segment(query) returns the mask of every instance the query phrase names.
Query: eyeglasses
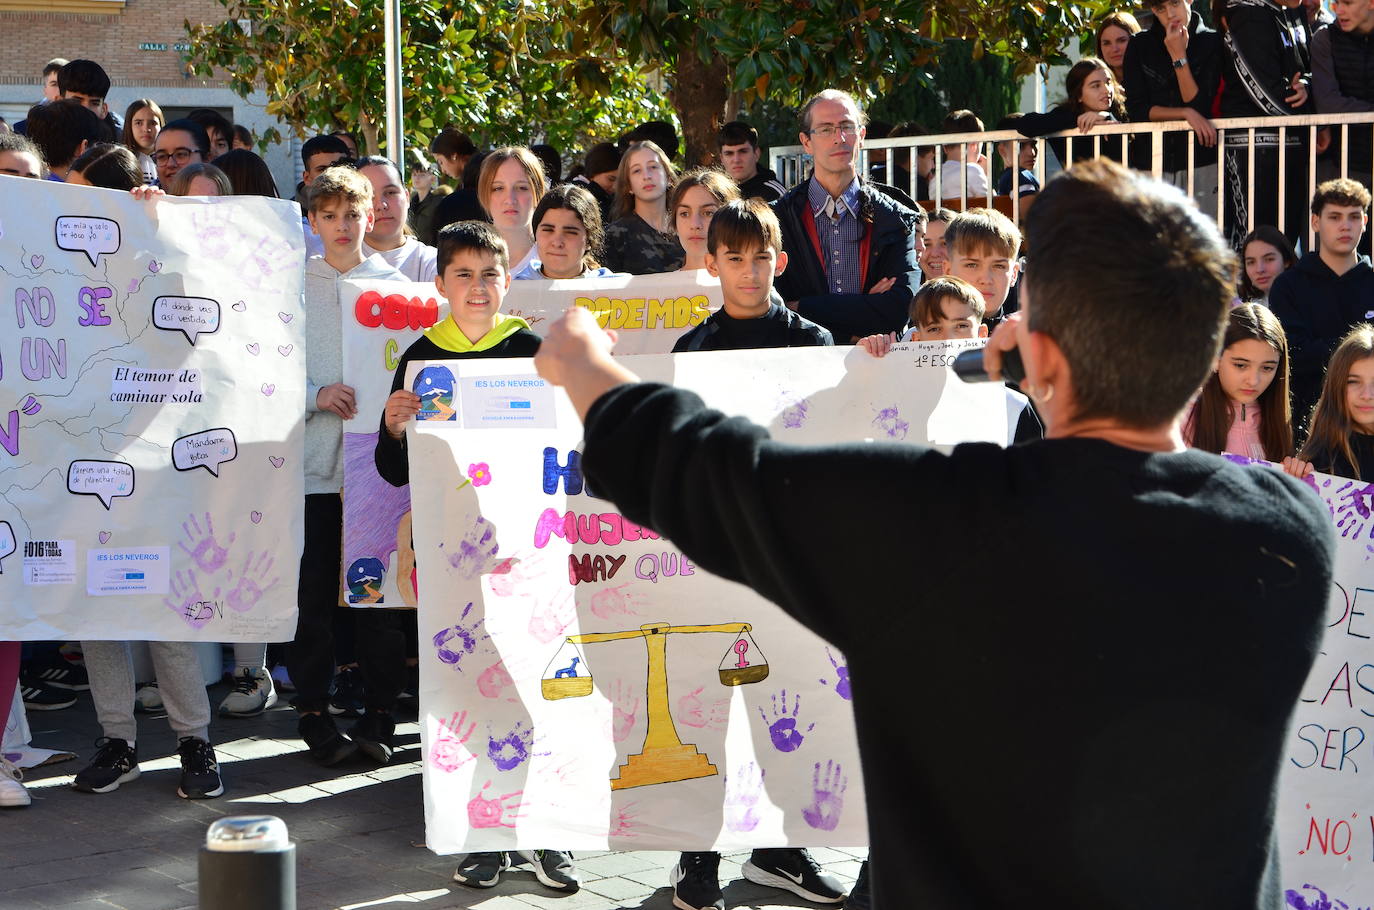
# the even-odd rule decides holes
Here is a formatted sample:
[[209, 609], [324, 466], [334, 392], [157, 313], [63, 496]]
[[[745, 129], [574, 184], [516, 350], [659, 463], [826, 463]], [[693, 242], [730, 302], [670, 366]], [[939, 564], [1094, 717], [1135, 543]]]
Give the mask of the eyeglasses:
[[185, 164], [190, 160], [192, 155], [201, 155], [201, 151], [185, 148], [178, 148], [171, 152], [157, 152], [151, 156], [154, 162], [159, 165], [162, 165], [173, 159], [178, 164]]
[[823, 125], [807, 131], [808, 135], [828, 140], [835, 138], [837, 135], [857, 138], [860, 127], [853, 123], [842, 123], [837, 126], [829, 124]]

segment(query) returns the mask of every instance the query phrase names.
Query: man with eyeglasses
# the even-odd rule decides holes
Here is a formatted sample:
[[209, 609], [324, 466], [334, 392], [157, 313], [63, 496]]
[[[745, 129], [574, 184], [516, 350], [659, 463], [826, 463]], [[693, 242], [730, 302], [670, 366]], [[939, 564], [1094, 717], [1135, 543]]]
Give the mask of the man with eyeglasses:
[[839, 90], [825, 90], [812, 97], [802, 109], [800, 142], [813, 161], [812, 175], [772, 204], [782, 225], [783, 243], [790, 267], [777, 279], [776, 288], [791, 309], [829, 329], [840, 344], [874, 333], [901, 332], [919, 276], [914, 249], [917, 214], [864, 182], [857, 172], [866, 119], [852, 96]]
[[171, 121], [158, 133], [152, 157], [157, 167], [159, 184], [164, 188], [169, 186], [173, 177], [187, 164], [205, 162], [209, 147], [209, 138], [204, 128], [194, 121], [187, 119]]

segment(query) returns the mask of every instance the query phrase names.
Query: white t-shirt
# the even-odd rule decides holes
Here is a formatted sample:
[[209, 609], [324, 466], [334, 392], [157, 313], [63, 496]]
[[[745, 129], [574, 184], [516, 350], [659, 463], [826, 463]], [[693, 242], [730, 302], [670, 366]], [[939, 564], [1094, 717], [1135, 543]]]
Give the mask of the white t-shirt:
[[[941, 165], [940, 174], [941, 199], [959, 198], [961, 194], [960, 179], [960, 162], [956, 160], [947, 160]], [[962, 165], [967, 174], [967, 197], [987, 197], [989, 188], [987, 177], [982, 168], [977, 163], [969, 162]]]
[[403, 274], [412, 281], [421, 282], [430, 282], [437, 276], [437, 249], [421, 242], [412, 237], [407, 237], [401, 246], [389, 251], [376, 250], [364, 241], [363, 250], [365, 255], [380, 257], [390, 266]]

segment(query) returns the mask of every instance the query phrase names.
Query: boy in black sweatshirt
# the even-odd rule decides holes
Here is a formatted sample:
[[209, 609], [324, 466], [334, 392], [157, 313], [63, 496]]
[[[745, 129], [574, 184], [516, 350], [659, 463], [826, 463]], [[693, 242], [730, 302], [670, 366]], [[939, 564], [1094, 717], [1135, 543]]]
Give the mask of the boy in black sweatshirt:
[[[716, 211], [708, 228], [706, 264], [710, 273], [721, 280], [723, 307], [680, 338], [672, 351], [679, 352], [834, 345], [831, 332], [786, 308], [775, 296], [772, 282], [787, 266], [787, 255], [782, 249], [781, 225], [770, 207], [757, 198], [732, 202]], [[824, 872], [804, 848], [755, 849], [743, 867], [744, 878], [755, 883], [787, 889], [808, 900], [835, 905], [845, 900], [845, 891], [836, 880]], [[720, 854], [712, 852], [684, 852], [671, 874], [675, 906], [684, 910], [708, 910], [725, 907], [718, 876]]]
[[[446, 226], [438, 232], [435, 286], [450, 305], [449, 316], [428, 330], [405, 350], [394, 374], [392, 391], [384, 407], [374, 458], [379, 475], [396, 487], [407, 485], [409, 476], [404, 428], [421, 411], [422, 396], [404, 386], [409, 362], [468, 359], [482, 357], [531, 357], [541, 342], [523, 318], [501, 314], [501, 305], [511, 282], [508, 247], [490, 224], [463, 220]], [[377, 673], [387, 679], [374, 681], [366, 666], [369, 708], [350, 735], [362, 750], [379, 743], [389, 759], [394, 728], [390, 710], [404, 683], [404, 631], [395, 620], [396, 611], [372, 610], [365, 615], [377, 617], [376, 627], [359, 633], [393, 640], [396, 659]], [[523, 852], [537, 878], [549, 888], [571, 892], [581, 887], [568, 855], [560, 850]], [[469, 853], [460, 863], [453, 879], [473, 887], [494, 887], [512, 860], [503, 852]], [[443, 419], [445, 408], [433, 410]], [[446, 394], [457, 395], [451, 387]]]
[[830, 331], [787, 308], [773, 290], [773, 281], [787, 267], [787, 254], [782, 250], [780, 225], [772, 210], [758, 199], [733, 202], [715, 212], [708, 230], [706, 264], [711, 275], [721, 280], [723, 307], [677, 340], [672, 353], [824, 345], [834, 345]]

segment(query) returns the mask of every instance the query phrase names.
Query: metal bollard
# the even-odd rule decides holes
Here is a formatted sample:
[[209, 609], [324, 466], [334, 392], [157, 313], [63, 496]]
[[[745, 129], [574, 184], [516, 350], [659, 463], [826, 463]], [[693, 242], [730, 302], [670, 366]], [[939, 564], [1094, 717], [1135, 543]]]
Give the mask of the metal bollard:
[[279, 818], [272, 816], [235, 816], [216, 821], [207, 829], [206, 844], [200, 851], [198, 865], [199, 910], [243, 910], [246, 906], [258, 910], [296, 910], [295, 845], [289, 842], [286, 824]]

